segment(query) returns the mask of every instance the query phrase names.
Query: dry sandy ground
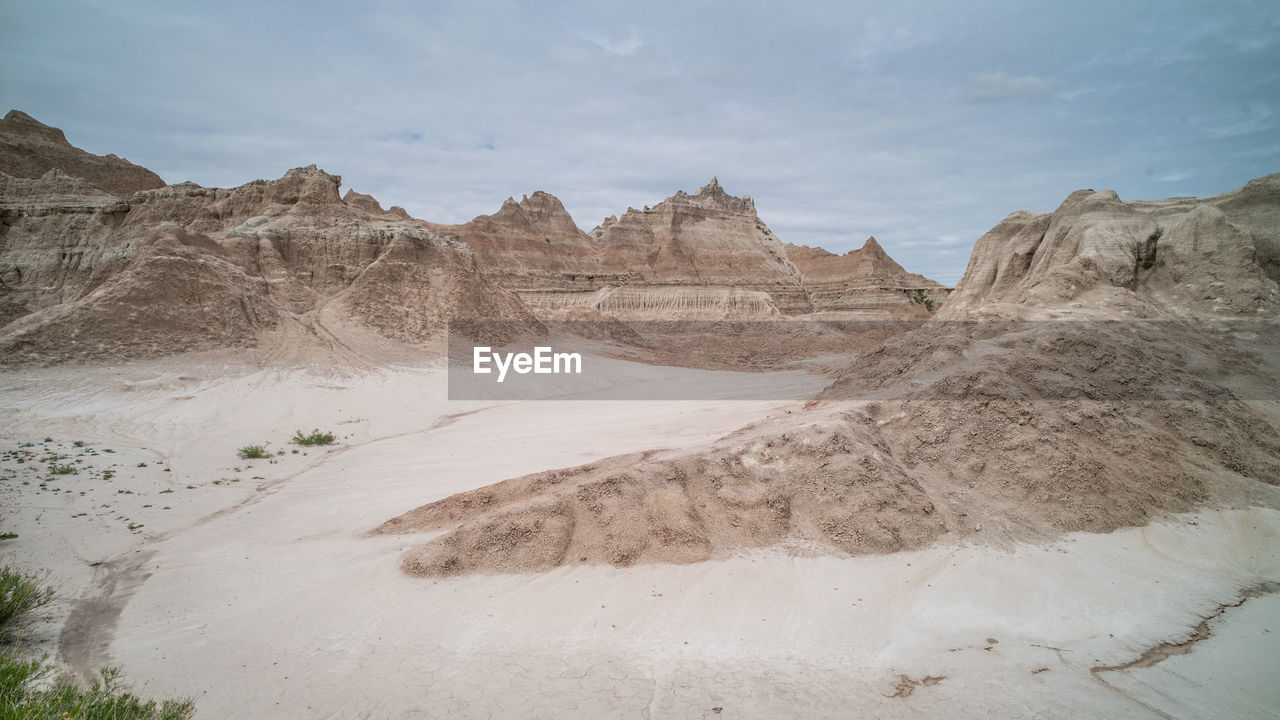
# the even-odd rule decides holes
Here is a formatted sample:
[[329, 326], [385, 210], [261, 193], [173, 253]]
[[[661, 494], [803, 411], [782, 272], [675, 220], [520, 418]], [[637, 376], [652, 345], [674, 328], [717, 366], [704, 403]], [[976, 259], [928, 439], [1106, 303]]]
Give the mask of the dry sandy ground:
[[[799, 403], [638, 401], [447, 402], [440, 369], [279, 370], [194, 362], [180, 369], [158, 364], [83, 371], [36, 370], [0, 375], [3, 450], [34, 454], [20, 465], [12, 454], [0, 461], [1, 521], [21, 537], [0, 547], [18, 561], [50, 569], [70, 601], [34, 637], [80, 673], [113, 662], [145, 693], [196, 696], [199, 718], [506, 717], [954, 717], [1270, 717], [1280, 704], [1280, 689], [1267, 671], [1280, 659], [1280, 596], [1263, 594], [1233, 608], [1248, 588], [1280, 579], [1280, 512], [1255, 508], [1213, 509], [1107, 535], [1072, 535], [1050, 545], [1002, 547], [948, 542], [913, 553], [853, 558], [797, 557], [775, 550], [691, 565], [574, 566], [543, 574], [422, 580], [400, 574], [400, 558], [421, 536], [362, 537], [364, 532], [411, 507], [505, 478], [639, 450], [696, 446], [763, 416], [795, 409]], [[754, 387], [738, 374], [637, 366], [629, 378], [642, 382]], [[1150, 648], [1186, 639], [1204, 620], [1212, 636], [1147, 667], [1094, 671], [1136, 661]], [[331, 428], [341, 436], [334, 448], [291, 452], [288, 436], [311, 427]], [[234, 449], [261, 440], [286, 453], [270, 460], [239, 461]], [[801, 397], [824, 383], [813, 375], [778, 373]], [[45, 469], [50, 450], [80, 471], [51, 479]]]

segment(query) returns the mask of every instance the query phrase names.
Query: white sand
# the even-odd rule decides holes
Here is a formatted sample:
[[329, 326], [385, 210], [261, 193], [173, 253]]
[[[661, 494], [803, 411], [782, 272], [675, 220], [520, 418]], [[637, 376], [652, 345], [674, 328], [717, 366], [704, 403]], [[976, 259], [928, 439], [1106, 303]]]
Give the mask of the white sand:
[[[571, 567], [540, 575], [414, 580], [398, 572], [399, 556], [421, 536], [362, 538], [360, 533], [418, 504], [516, 475], [647, 448], [694, 446], [796, 402], [606, 402], [447, 403], [438, 371], [402, 369], [344, 375], [301, 371], [230, 372], [214, 366], [175, 371], [140, 366], [118, 371], [34, 371], [2, 376], [6, 448], [49, 435], [64, 446], [75, 438], [114, 448], [122, 469], [110, 482], [82, 472], [70, 494], [4, 480], [5, 524], [22, 535], [4, 547], [20, 560], [52, 569], [69, 593], [101, 599], [73, 606], [75, 631], [64, 637], [65, 659], [80, 669], [114, 662], [145, 693], [194, 695], [201, 718], [286, 717], [910, 717], [921, 716], [1160, 717], [1259, 717], [1277, 706], [1270, 678], [1247, 667], [1274, 667], [1280, 656], [1274, 595], [1225, 611], [1203, 647], [1150, 668], [1108, 672], [1104, 684], [1089, 668], [1133, 661], [1147, 648], [1185, 633], [1248, 585], [1280, 578], [1280, 512], [1258, 509], [1208, 511], [1105, 535], [1074, 535], [1052, 545], [1009, 548], [945, 545], [913, 553], [861, 558], [797, 558], [769, 551], [689, 566]], [[250, 463], [234, 458], [236, 447], [264, 439], [281, 448], [294, 428], [338, 430], [343, 446]], [[691, 382], [733, 384], [734, 374], [681, 370]], [[901, 674], [915, 681], [946, 676], [896, 698]], [[71, 516], [107, 501], [103, 515]], [[145, 525], [133, 532], [113, 512]], [[670, 368], [653, 375], [672, 383]]]

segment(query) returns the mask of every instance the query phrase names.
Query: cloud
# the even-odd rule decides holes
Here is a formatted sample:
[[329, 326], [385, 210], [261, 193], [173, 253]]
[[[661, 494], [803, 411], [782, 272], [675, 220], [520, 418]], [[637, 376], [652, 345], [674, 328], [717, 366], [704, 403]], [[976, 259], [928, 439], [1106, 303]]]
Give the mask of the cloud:
[[1002, 72], [989, 72], [970, 75], [965, 92], [968, 99], [976, 101], [995, 101], [1019, 98], [1031, 98], [1043, 96], [1047, 90], [1049, 84], [1044, 78], [1034, 75], [1012, 76]]
[[[288, 7], [238, 0], [216, 4], [45, 0], [6, 7], [0, 27], [0, 111], [16, 107], [66, 131], [70, 141], [95, 153], [123, 155], [171, 180], [223, 187], [282, 175], [289, 167], [317, 163], [352, 187], [428, 220], [451, 223], [496, 211], [504, 198], [543, 189], [558, 196], [581, 225], [700, 186], [715, 174], [730, 192], [754, 196], [760, 216], [781, 239], [844, 253], [873, 234], [906, 269], [949, 282], [965, 269], [969, 244], [1015, 209], [1051, 210], [1078, 187], [1114, 188], [1124, 197], [1164, 198], [1173, 189], [1207, 196], [1276, 169], [1280, 44], [1233, 39], [1280, 37], [1280, 5], [1263, 3], [1223, 10], [1187, 0], [1169, 0], [1161, 12], [1093, 1], [1034, 7], [983, 0], [953, 7], [919, 0], [788, 5], [744, 0], [730, 13], [688, 2], [658, 3], [639, 14], [630, 7], [582, 0], [440, 2], [315, 0], [304, 14]], [[1187, 174], [1175, 187], [1157, 174]]]
[[584, 38], [609, 54], [620, 56], [631, 56], [645, 45], [636, 28], [630, 27], [626, 37], [619, 40], [603, 34], [595, 34], [581, 33], [580, 37]]

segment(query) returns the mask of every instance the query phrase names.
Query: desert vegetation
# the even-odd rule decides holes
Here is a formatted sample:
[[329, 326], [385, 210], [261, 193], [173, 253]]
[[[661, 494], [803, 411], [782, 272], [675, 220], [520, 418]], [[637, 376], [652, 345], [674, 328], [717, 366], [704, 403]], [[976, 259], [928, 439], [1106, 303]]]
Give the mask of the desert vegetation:
[[296, 444], [304, 446], [326, 445], [331, 444], [335, 441], [335, 435], [331, 432], [322, 432], [318, 428], [305, 435], [302, 430], [297, 430], [291, 441]]
[[27, 720], [63, 720], [69, 718], [89, 720], [181, 720], [192, 716], [195, 707], [190, 700], [152, 700], [135, 696], [124, 687], [119, 669], [112, 667], [102, 669], [98, 678], [86, 689], [66, 675], [60, 675], [47, 659], [26, 657], [20, 646], [23, 633], [37, 617], [39, 611], [56, 601], [55, 592], [47, 583], [48, 574], [6, 566], [0, 570], [0, 717]]
[[54, 598], [54, 590], [44, 585], [47, 575], [8, 566], [0, 568], [0, 642], [11, 643], [17, 640], [23, 630], [31, 621], [35, 612], [53, 602]]
[[242, 447], [237, 451], [237, 456], [242, 459], [261, 459], [269, 457], [271, 454], [267, 447], [267, 443], [255, 444]]

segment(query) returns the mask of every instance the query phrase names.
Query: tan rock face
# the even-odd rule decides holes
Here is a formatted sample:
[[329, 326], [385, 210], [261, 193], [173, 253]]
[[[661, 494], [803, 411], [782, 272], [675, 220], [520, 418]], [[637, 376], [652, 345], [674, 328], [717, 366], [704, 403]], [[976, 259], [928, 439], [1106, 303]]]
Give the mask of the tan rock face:
[[340, 179], [312, 166], [288, 171], [279, 181], [255, 181], [233, 189], [204, 188], [190, 183], [140, 191], [125, 201], [55, 169], [34, 180], [0, 175], [0, 318], [0, 361], [7, 364], [158, 355], [183, 351], [259, 344], [265, 331], [291, 326], [310, 327], [310, 336], [335, 336], [341, 328], [325, 326], [324, 317], [353, 321], [397, 341], [420, 342], [439, 336], [449, 323], [469, 323], [484, 317], [486, 332], [521, 332], [539, 326], [516, 296], [491, 285], [477, 272], [472, 249], [397, 213], [385, 211], [370, 197], [349, 193], [350, 203], [338, 198]]
[[681, 192], [651, 208], [641, 210], [629, 209], [618, 221], [601, 227], [594, 233], [600, 243], [605, 265], [626, 267], [636, 273], [640, 282], [657, 285], [697, 285], [734, 287], [767, 292], [782, 309], [798, 303], [797, 298], [802, 298], [799, 273], [787, 258], [783, 245], [757, 216], [751, 198], [729, 196], [714, 177], [711, 182], [692, 195]]
[[83, 178], [98, 188], [118, 196], [127, 197], [137, 191], [162, 187], [165, 183], [157, 174], [113, 155], [102, 156], [94, 155], [70, 145], [61, 130], [43, 124], [21, 111], [11, 110], [0, 122], [0, 172], [19, 178], [38, 178], [55, 168], [72, 177]]
[[[1043, 541], [1071, 531], [1104, 532], [1210, 504], [1256, 503], [1280, 485], [1280, 434], [1270, 407], [1280, 388], [1280, 340], [1275, 331], [1274, 249], [1277, 175], [1214, 198], [1124, 204], [1112, 193], [1076, 192], [1054, 213], [1015, 213], [981, 239], [955, 297], [933, 318], [851, 357], [832, 383], [802, 409], [770, 417], [703, 447], [657, 455], [622, 455], [581, 466], [523, 476], [421, 505], [382, 524], [374, 533], [440, 532], [403, 556], [402, 569], [410, 575], [434, 577], [477, 572], [535, 572], [575, 563], [695, 562], [772, 544], [832, 555], [905, 550], [945, 536], [982, 542]], [[893, 275], [896, 269], [871, 246], [842, 257], [798, 247], [792, 257], [807, 281]]]
[[[583, 234], [556, 198], [540, 191], [518, 202], [510, 198], [498, 212], [463, 225], [432, 227], [474, 247], [481, 270], [493, 281], [520, 294], [531, 306], [548, 310], [585, 305], [627, 319], [678, 317], [761, 317], [835, 310], [912, 315], [926, 312], [910, 298], [922, 292], [939, 302], [946, 291], [942, 286], [902, 270], [877, 244], [838, 258], [822, 250], [783, 245], [758, 216], [751, 198], [729, 195], [715, 179], [692, 195], [682, 191], [652, 208], [632, 209]], [[798, 252], [809, 271], [800, 269], [790, 256]]]
[[1055, 307], [1076, 303], [1118, 311], [1162, 308], [1186, 315], [1249, 315], [1274, 309], [1280, 300], [1275, 282], [1280, 276], [1280, 175], [1271, 175], [1251, 181], [1246, 187], [1209, 198], [1180, 198], [1151, 202], [1124, 202], [1113, 192], [1076, 191], [1051, 213], [1014, 212], [977, 242], [965, 274], [948, 303], [947, 317], [959, 317], [974, 313], [1001, 312], [1016, 316], [1023, 309]]
[[885, 252], [873, 236], [861, 248], [838, 256], [823, 249], [787, 244], [787, 254], [802, 276], [805, 289], [816, 313], [859, 315], [871, 312], [887, 312], [896, 316], [910, 315], [927, 316], [929, 307], [941, 305], [949, 292], [948, 288], [923, 276], [907, 272]]
[[626, 282], [631, 275], [623, 268], [602, 266], [598, 244], [579, 229], [558, 199], [542, 190], [517, 202], [509, 197], [499, 211], [491, 215], [482, 215], [463, 225], [444, 225], [428, 224], [433, 230], [461, 240], [474, 249], [481, 272], [492, 281], [509, 290], [540, 292], [563, 290], [574, 291], [597, 289], [605, 285]]

